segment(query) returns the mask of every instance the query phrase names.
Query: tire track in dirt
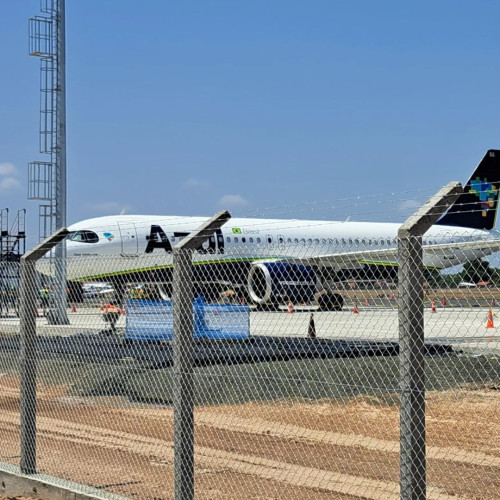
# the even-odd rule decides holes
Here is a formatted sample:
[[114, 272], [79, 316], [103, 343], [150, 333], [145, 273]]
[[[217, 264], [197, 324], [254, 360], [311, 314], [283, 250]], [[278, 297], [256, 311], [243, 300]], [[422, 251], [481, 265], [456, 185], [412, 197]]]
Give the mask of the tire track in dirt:
[[[343, 434], [335, 432], [309, 429], [304, 427], [256, 418], [251, 419], [207, 412], [196, 412], [195, 417], [195, 424], [213, 427], [223, 430], [295, 440], [302, 440], [314, 444], [318, 443], [349, 447], [361, 447], [373, 451], [399, 453], [399, 442], [392, 441], [355, 434]], [[450, 461], [465, 464], [480, 466], [500, 467], [500, 458], [480, 452], [471, 452], [455, 447], [447, 447], [427, 446], [427, 458], [432, 459]]]
[[[215, 473], [229, 469], [235, 472], [284, 483], [295, 486], [318, 489], [328, 492], [359, 496], [370, 499], [393, 499], [399, 497], [399, 486], [396, 482], [376, 480], [310, 467], [306, 467], [261, 457], [197, 446], [195, 450], [196, 464]], [[40, 438], [44, 438], [122, 451], [173, 464], [174, 453], [173, 443], [154, 438], [92, 426], [74, 423], [63, 420], [45, 417], [37, 417], [37, 427]], [[19, 415], [15, 413], [0, 413], [0, 425], [19, 429]], [[456, 495], [450, 496], [438, 488], [432, 488], [429, 492], [428, 498], [457, 499]]]

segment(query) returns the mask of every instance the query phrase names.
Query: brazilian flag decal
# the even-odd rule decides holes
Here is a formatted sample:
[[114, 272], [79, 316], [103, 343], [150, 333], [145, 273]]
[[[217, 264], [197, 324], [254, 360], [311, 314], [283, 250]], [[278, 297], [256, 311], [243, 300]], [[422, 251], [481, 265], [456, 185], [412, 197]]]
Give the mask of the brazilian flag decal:
[[232, 233], [235, 234], [242, 234], [242, 230], [239, 228], [232, 228]]

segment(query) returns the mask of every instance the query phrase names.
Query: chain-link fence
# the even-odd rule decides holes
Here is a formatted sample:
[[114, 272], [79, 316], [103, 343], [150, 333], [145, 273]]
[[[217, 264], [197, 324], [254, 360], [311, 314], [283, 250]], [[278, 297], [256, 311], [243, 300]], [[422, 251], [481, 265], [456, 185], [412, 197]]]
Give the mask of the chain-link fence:
[[[0, 318], [0, 399], [1, 461], [23, 466], [21, 454], [33, 454], [37, 471], [127, 497], [159, 499], [176, 497], [219, 498], [391, 498], [454, 497], [494, 498], [500, 490], [499, 341], [496, 328], [500, 290], [496, 240], [486, 231], [434, 226], [423, 235], [398, 233], [399, 225], [274, 219], [230, 219], [221, 227], [205, 229], [199, 242], [192, 235], [205, 219], [144, 221], [130, 217], [126, 227], [89, 227], [69, 234], [64, 316], [59, 318], [53, 260], [40, 259], [25, 288], [27, 302], [23, 313], [33, 318], [24, 327], [36, 332], [36, 351], [30, 352], [20, 335], [23, 325], [12, 308]], [[20, 373], [31, 379], [23, 394], [33, 389], [36, 368], [36, 430], [24, 421], [35, 417], [35, 408], [21, 408], [28, 440], [20, 444]]]

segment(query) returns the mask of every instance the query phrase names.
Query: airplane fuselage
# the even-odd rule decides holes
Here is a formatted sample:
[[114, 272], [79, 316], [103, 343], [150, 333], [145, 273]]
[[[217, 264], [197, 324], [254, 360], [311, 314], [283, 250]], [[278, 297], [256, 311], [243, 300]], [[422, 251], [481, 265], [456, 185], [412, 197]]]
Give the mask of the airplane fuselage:
[[[206, 241], [193, 258], [195, 263], [221, 262], [227, 260], [253, 261], [284, 259], [304, 259], [311, 257], [337, 255], [363, 251], [380, 252], [380, 259], [368, 258], [367, 263], [395, 264], [394, 258], [388, 259], [384, 256], [387, 250], [396, 248], [399, 223], [381, 223], [303, 220], [234, 218]], [[106, 274], [131, 272], [146, 268], [170, 266], [172, 261], [172, 249], [179, 241], [208, 219], [201, 217], [137, 216], [126, 215], [95, 218], [80, 222], [69, 227], [71, 233], [67, 243], [67, 257], [88, 257], [88, 266], [83, 259], [78, 259], [78, 265], [69, 267], [69, 279], [79, 279]], [[488, 254], [485, 249], [477, 248], [453, 252], [453, 244], [498, 238], [498, 232], [450, 226], [434, 225], [423, 237], [424, 246], [448, 244], [447, 250], [439, 253], [424, 253], [424, 265], [440, 269], [457, 265], [464, 261], [482, 257]], [[324, 267], [342, 267], [325, 258]]]

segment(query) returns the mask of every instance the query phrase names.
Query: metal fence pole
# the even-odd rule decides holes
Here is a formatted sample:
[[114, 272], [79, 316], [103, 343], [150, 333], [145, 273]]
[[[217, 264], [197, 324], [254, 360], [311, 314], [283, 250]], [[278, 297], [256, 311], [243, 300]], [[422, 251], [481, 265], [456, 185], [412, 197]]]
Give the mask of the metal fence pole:
[[190, 499], [194, 497], [194, 425], [193, 364], [194, 347], [193, 334], [192, 276], [191, 261], [191, 251], [182, 251], [174, 248], [173, 262], [174, 268], [173, 291], [174, 317], [174, 452], [175, 474], [175, 499]]
[[399, 322], [400, 362], [400, 386], [401, 398], [400, 421], [400, 497], [407, 500], [425, 499], [426, 495], [426, 454], [425, 409], [424, 334], [423, 268], [422, 235], [441, 217], [462, 191], [461, 183], [450, 183], [441, 190], [403, 224], [398, 233], [398, 281], [399, 303], [398, 317]]
[[20, 463], [21, 473], [32, 474], [36, 472], [36, 315], [35, 310], [38, 298], [35, 293], [35, 261], [21, 259], [20, 270], [20, 311], [20, 385], [20, 438], [21, 458]]
[[175, 246], [173, 250], [173, 291], [174, 337], [173, 347], [174, 355], [174, 484], [174, 496], [176, 500], [190, 500], [194, 498], [194, 393], [193, 376], [194, 354], [193, 321], [193, 305], [192, 252], [200, 247], [202, 243], [226, 222], [230, 218], [230, 214], [225, 211], [217, 214]]
[[67, 235], [68, 231], [64, 228], [58, 231], [21, 257], [19, 294], [20, 306], [20, 380], [20, 443], [21, 453], [20, 464], [21, 472], [27, 474], [34, 474], [36, 470], [36, 312], [38, 297], [36, 286], [36, 261], [40, 259]]

